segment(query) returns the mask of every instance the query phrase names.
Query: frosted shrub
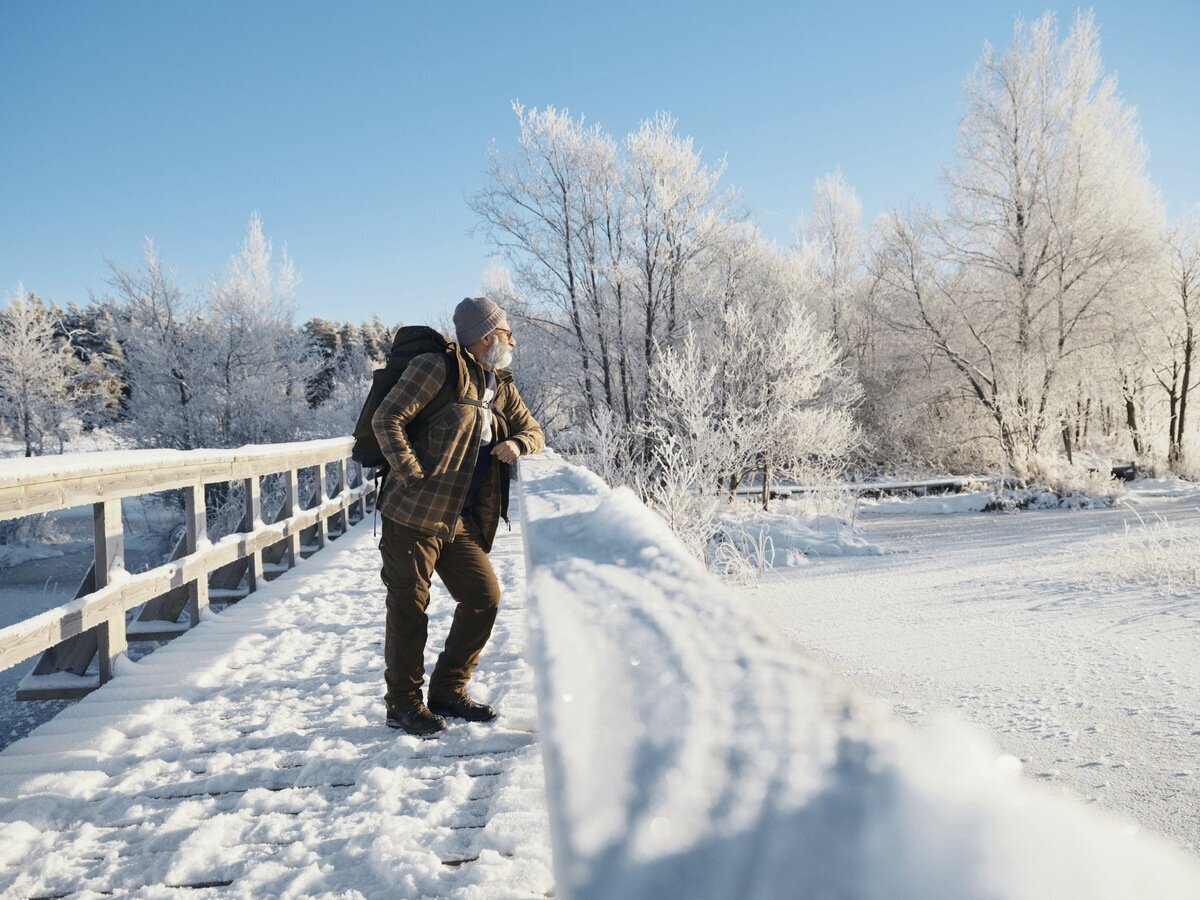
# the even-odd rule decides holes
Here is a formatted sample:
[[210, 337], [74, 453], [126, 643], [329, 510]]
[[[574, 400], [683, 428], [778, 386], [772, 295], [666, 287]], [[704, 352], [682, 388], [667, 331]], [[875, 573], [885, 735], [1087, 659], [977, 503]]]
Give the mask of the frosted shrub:
[[1161, 519], [1148, 523], [1139, 516], [1136, 527], [1127, 523], [1121, 538], [1096, 556], [1093, 579], [1112, 587], [1134, 584], [1148, 584], [1164, 595], [1174, 596], [1192, 593], [1200, 588], [1200, 537], [1194, 533], [1182, 532], [1172, 523]]
[[27, 546], [37, 543], [59, 543], [64, 539], [56, 528], [54, 519], [47, 513], [39, 514], [12, 519], [0, 520], [0, 545]]
[[1030, 469], [1037, 473], [1031, 476], [1027, 487], [1013, 488], [1003, 482], [994, 490], [984, 511], [1008, 511], [1020, 509], [1086, 509], [1110, 507], [1126, 493], [1123, 483], [1113, 478], [1107, 466], [1090, 468], [1081, 464], [1070, 465], [1057, 460], [1042, 457]]
[[1123, 483], [1114, 479], [1108, 467], [1088, 467], [1080, 465], [1048, 464], [1042, 462], [1039, 467], [1043, 475], [1037, 481], [1064, 499], [1078, 495], [1107, 500], [1109, 505], [1125, 493]]
[[798, 478], [807, 488], [793, 494], [792, 505], [796, 516], [800, 519], [819, 519], [832, 518], [853, 525], [856, 518], [858, 498], [851, 485], [837, 477], [834, 471], [822, 470], [798, 473]]

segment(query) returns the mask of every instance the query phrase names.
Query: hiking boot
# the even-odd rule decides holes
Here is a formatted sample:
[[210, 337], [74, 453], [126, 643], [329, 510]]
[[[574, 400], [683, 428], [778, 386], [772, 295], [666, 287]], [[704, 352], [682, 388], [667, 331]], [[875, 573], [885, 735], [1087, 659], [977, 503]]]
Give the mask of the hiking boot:
[[432, 712], [441, 716], [457, 718], [475, 722], [486, 722], [494, 720], [498, 714], [494, 708], [486, 704], [476, 702], [472, 700], [465, 693], [448, 697], [430, 697], [429, 707]]
[[386, 720], [388, 727], [400, 729], [411, 735], [422, 737], [430, 737], [446, 729], [446, 720], [440, 715], [435, 714], [423, 703], [418, 701], [415, 705], [399, 708], [389, 708]]

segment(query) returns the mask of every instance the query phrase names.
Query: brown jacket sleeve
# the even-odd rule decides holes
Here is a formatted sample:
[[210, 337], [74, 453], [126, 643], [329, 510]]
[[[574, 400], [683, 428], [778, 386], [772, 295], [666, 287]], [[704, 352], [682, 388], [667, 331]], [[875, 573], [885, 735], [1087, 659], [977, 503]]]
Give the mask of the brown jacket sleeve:
[[443, 355], [430, 353], [417, 356], [407, 366], [396, 384], [383, 400], [372, 418], [372, 426], [382, 453], [391, 470], [389, 477], [397, 479], [398, 486], [412, 485], [422, 480], [425, 474], [404, 429], [417, 413], [433, 399], [446, 381], [446, 362]]
[[540, 426], [534, 418], [519, 394], [514, 383], [510, 382], [505, 385], [506, 395], [501, 409], [508, 423], [510, 431], [508, 438], [517, 442], [524, 455], [536, 453], [545, 448], [544, 435]]

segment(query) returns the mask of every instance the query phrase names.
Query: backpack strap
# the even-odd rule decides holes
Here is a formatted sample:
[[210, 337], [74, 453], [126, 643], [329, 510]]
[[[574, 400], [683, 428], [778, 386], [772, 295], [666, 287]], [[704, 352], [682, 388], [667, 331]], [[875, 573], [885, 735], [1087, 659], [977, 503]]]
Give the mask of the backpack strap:
[[413, 423], [422, 427], [447, 406], [454, 404], [485, 409], [491, 409], [491, 402], [473, 399], [466, 396], [470, 379], [466, 363], [456, 343], [451, 342], [446, 348], [443, 358], [446, 365], [446, 380], [442, 388], [435, 396], [414, 418]]

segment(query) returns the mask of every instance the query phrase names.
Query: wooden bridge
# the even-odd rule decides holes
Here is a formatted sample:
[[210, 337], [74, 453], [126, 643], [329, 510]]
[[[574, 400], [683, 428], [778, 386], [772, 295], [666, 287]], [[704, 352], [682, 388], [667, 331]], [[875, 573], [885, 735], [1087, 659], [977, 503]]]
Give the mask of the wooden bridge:
[[[376, 540], [367, 522], [374, 487], [347, 461], [348, 439], [227, 451], [103, 454], [15, 463], [0, 475], [0, 518], [92, 504], [96, 538], [94, 574], [73, 602], [0, 631], [0, 666], [41, 656], [20, 690], [27, 696], [87, 696], [0, 753], [0, 891], [3, 897], [143, 896], [534, 897], [1030, 897], [1190, 897], [1200, 877], [1195, 859], [995, 769], [985, 751], [957, 755], [896, 722], [739, 605], [634, 497], [551, 455], [521, 460], [520, 519], [499, 536], [492, 555], [505, 599], [472, 691], [502, 709], [494, 724], [456, 723], [436, 740], [424, 741], [385, 728], [381, 698], [383, 605]], [[188, 528], [171, 562], [140, 574], [124, 571], [119, 507], [123, 497], [181, 489]], [[240, 495], [240, 528], [209, 541], [205, 494]], [[434, 583], [427, 664], [440, 648], [454, 604]], [[176, 639], [134, 662], [123, 652], [129, 639], [174, 634]]]
[[[93, 504], [96, 541], [95, 565], [74, 601], [0, 631], [0, 667], [41, 655], [19, 690], [22, 697], [85, 697], [0, 754], [0, 897], [66, 897], [81, 894], [303, 896], [327, 894], [375, 897], [546, 896], [553, 886], [532, 678], [524, 656], [520, 530], [502, 533], [492, 556], [506, 596], [479, 687], [505, 714], [494, 726], [456, 724], [436, 743], [400, 735], [383, 725], [381, 652], [383, 596], [371, 519], [375, 487], [349, 459], [349, 439], [224, 451], [99, 454], [20, 462], [0, 474], [0, 518]], [[165, 490], [183, 490], [187, 529], [170, 562], [137, 575], [123, 570], [120, 500]], [[220, 539], [208, 540], [205, 491], [241, 503], [241, 527]], [[437, 583], [431, 601], [431, 654], [440, 646], [455, 605]], [[124, 652], [128, 640], [177, 638], [133, 663]]]

